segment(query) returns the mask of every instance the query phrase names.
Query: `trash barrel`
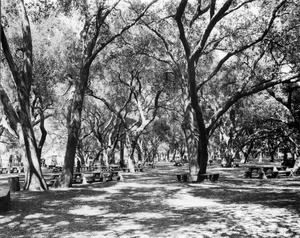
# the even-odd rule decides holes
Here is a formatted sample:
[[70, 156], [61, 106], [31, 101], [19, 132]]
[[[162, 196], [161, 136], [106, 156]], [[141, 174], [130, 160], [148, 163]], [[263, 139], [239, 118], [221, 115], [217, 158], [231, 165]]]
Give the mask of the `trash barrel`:
[[8, 178], [10, 189], [11, 192], [15, 192], [20, 191], [20, 184], [19, 177], [10, 177]]

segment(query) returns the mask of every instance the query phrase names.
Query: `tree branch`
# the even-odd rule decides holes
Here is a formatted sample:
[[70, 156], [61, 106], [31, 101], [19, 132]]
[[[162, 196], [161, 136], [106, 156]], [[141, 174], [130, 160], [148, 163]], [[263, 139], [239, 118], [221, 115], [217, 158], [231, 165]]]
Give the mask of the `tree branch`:
[[208, 25], [205, 30], [203, 35], [200, 41], [192, 53], [191, 57], [191, 61], [193, 62], [197, 62], [202, 53], [202, 52], [211, 33], [215, 26], [225, 15], [225, 13], [229, 8], [233, 0], [227, 0], [220, 9], [211, 19]]
[[186, 37], [184, 27], [182, 22], [182, 18], [188, 1], [186, 0], [181, 0], [181, 1], [178, 7], [174, 18], [178, 26], [179, 32], [179, 37], [183, 45], [185, 52], [187, 60], [190, 57], [191, 51], [189, 44]]
[[32, 76], [33, 61], [32, 56], [33, 52], [31, 51], [33, 50], [32, 43], [32, 39], [31, 34], [30, 25], [28, 17], [24, 3], [24, 0], [22, 0], [21, 3], [21, 14], [22, 22], [23, 42], [23, 75], [25, 83], [25, 84], [22, 86], [26, 88], [28, 94], [30, 91], [30, 87], [32, 84], [33, 77]]
[[278, 80], [272, 81], [274, 80], [264, 81], [264, 82], [254, 86], [248, 90], [243, 92], [238, 92], [227, 100], [223, 105], [211, 118], [208, 126], [207, 127], [207, 133], [210, 137], [216, 128], [216, 123], [219, 119], [230, 107], [240, 99], [254, 94], [276, 85], [283, 83], [293, 83], [299, 81], [300, 81], [300, 73], [289, 77], [285, 79]]
[[15, 63], [13, 59], [9, 45], [4, 31], [2, 25], [0, 25], [2, 45], [3, 52], [8, 63], [10, 69], [12, 73], [12, 75], [17, 85], [20, 85], [21, 81], [21, 79], [17, 68], [16, 67]]
[[193, 23], [202, 15], [207, 12], [210, 8], [210, 4], [208, 4], [205, 8], [201, 9], [202, 7], [202, 0], [198, 0], [198, 4], [196, 12], [193, 17], [191, 21], [190, 22], [190, 27], [192, 27]]
[[91, 64], [96, 57], [99, 52], [103, 50], [106, 46], [112, 42], [118, 37], [135, 25], [146, 13], [151, 6], [159, 0], [154, 0], [148, 4], [140, 14], [136, 18], [133, 22], [127, 25], [118, 33], [114, 35], [109, 39], [105, 42], [100, 44], [94, 51], [91, 55], [86, 61], [85, 64]]
[[0, 84], [0, 99], [4, 109], [4, 113], [8, 119], [10, 128], [12, 128], [12, 129], [17, 137], [19, 136], [17, 129], [17, 124], [18, 124], [20, 119], [19, 118], [14, 108], [13, 107], [11, 102], [1, 83]]
[[[239, 53], [248, 49], [258, 43], [262, 41], [265, 37], [271, 28], [273, 24], [276, 17], [277, 12], [279, 11], [281, 7], [285, 4], [287, 0], [282, 0], [273, 11], [267, 27], [264, 31], [260, 37], [259, 37], [254, 41], [241, 47], [242, 48], [237, 49], [234, 51], [227, 53], [218, 63], [214, 70], [208, 77], [208, 78], [197, 86], [197, 90], [198, 90], [205, 84], [213, 78], [219, 71], [222, 67], [225, 62], [233, 56]], [[195, 50], [196, 51], [197, 47]]]

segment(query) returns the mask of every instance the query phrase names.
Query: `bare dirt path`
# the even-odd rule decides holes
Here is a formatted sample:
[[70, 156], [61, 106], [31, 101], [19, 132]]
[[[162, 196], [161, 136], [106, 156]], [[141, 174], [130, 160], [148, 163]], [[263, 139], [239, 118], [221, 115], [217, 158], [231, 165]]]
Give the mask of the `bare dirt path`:
[[200, 184], [179, 183], [175, 175], [180, 171], [186, 170], [186, 167], [175, 167], [170, 163], [159, 163], [155, 169], [149, 169], [142, 173], [124, 175], [125, 180], [121, 182], [94, 183], [87, 185], [78, 185], [69, 190], [52, 190], [45, 192], [19, 192], [11, 194], [13, 207], [7, 214], [0, 214], [0, 238], [13, 237], [132, 237], [288, 237], [300, 237], [300, 178], [259, 180], [243, 178], [243, 168], [231, 169], [211, 168], [221, 174], [220, 181], [216, 182], [204, 182]]

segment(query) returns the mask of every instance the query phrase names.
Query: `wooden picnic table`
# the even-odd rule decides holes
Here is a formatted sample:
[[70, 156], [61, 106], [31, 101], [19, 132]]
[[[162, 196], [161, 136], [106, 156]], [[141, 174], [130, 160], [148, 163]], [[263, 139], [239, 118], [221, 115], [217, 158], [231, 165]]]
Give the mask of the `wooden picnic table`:
[[111, 171], [107, 171], [97, 170], [99, 171], [87, 172], [75, 172], [73, 176], [73, 183], [85, 183], [102, 182], [115, 180], [116, 181], [120, 180], [120, 176], [119, 171], [115, 171], [109, 170]]
[[43, 175], [44, 178], [47, 185], [49, 186], [53, 186], [56, 180], [59, 178], [60, 174], [58, 173], [47, 173]]
[[109, 167], [111, 171], [121, 171], [121, 169], [120, 165], [110, 165]]
[[264, 174], [267, 178], [274, 178], [278, 177], [279, 174], [284, 174], [288, 176], [291, 172], [286, 170], [287, 167], [285, 166], [281, 166], [263, 165], [253, 165], [255, 166], [249, 166], [245, 173], [245, 177], [248, 178], [253, 178], [253, 173], [256, 173], [260, 179], [261, 178], [262, 178]]

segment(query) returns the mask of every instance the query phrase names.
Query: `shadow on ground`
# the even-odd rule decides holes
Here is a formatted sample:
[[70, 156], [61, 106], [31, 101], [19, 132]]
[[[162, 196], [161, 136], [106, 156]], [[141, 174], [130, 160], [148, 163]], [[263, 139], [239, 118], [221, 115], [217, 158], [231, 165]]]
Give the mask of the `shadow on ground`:
[[124, 175], [125, 180], [121, 182], [96, 183], [88, 185], [77, 185], [69, 190], [52, 190], [45, 192], [27, 192], [23, 191], [12, 194], [12, 208], [8, 213], [0, 215], [0, 237], [159, 237], [300, 237], [299, 215], [300, 209], [298, 203], [300, 196], [299, 178], [289, 179], [273, 179], [267, 180], [243, 179], [243, 168], [230, 169], [212, 168], [221, 174], [220, 181], [216, 182], [190, 183], [181, 183], [176, 180], [176, 174], [187, 170], [186, 166], [178, 168], [166, 163], [161, 163], [154, 169], [149, 169], [142, 173]]

